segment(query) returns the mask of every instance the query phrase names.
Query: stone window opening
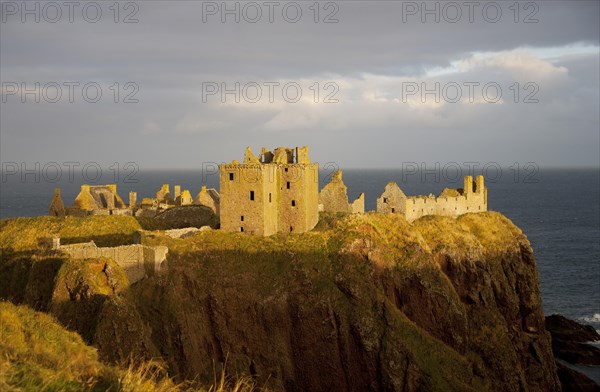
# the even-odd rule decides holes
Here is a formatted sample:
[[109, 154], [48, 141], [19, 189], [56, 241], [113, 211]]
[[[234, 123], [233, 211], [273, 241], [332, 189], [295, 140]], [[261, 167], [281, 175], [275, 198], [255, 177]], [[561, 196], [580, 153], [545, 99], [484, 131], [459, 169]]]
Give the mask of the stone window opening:
[[273, 202], [272, 201], [272, 195], [273, 194], [269, 193], [269, 203]]
[[395, 208], [392, 207], [391, 210], [392, 213], [395, 213]]
[[240, 232], [244, 232], [244, 227], [240, 227]]
[[287, 189], [290, 189], [290, 182], [288, 181], [286, 185]]
[[383, 199], [383, 203], [387, 203], [388, 201], [388, 199], [384, 197]]
[[296, 206], [296, 202], [297, 201], [293, 200], [291, 202], [292, 207], [295, 207]]
[[229, 173], [229, 180], [232, 181], [234, 180], [234, 173]]
[[244, 217], [242, 214], [241, 219], [242, 223], [244, 221]]
[[288, 172], [288, 168], [283, 169], [286, 171], [284, 172]]
[[293, 232], [293, 226], [290, 226], [290, 232]]
[[254, 195], [254, 191], [250, 191], [250, 200], [253, 201], [255, 200]]
[[108, 208], [108, 202], [104, 194], [101, 193], [99, 194], [101, 203], [103, 208]]

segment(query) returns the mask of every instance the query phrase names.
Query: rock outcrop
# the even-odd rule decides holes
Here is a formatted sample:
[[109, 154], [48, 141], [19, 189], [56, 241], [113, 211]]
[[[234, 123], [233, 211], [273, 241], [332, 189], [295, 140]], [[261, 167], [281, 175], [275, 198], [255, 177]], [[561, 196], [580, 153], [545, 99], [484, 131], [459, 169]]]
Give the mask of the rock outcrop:
[[545, 318], [546, 329], [552, 334], [552, 346], [554, 355], [558, 358], [573, 364], [600, 366], [600, 348], [588, 344], [586, 343], [600, 341], [600, 335], [592, 326], [580, 324], [561, 315], [552, 315]]

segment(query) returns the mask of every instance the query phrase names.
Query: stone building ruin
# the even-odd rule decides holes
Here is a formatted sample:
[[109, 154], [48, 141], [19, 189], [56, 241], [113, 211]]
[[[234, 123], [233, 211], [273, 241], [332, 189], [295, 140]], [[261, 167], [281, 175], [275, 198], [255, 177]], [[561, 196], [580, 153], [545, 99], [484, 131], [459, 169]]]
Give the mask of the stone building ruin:
[[54, 216], [60, 216], [69, 215], [76, 216], [99, 215], [132, 215], [132, 209], [126, 205], [118, 194], [116, 184], [111, 184], [99, 186], [82, 185], [79, 193], [70, 207], [65, 208], [61, 196], [61, 191], [59, 187], [55, 189], [54, 197], [49, 208], [49, 215]]
[[311, 230], [318, 223], [318, 164], [309, 162], [308, 147], [287, 148], [279, 147], [272, 152], [263, 147], [260, 154], [256, 157], [248, 146], [242, 164], [235, 160], [228, 164], [219, 164], [221, 201], [220, 208], [220, 224], [222, 230], [268, 236], [278, 232], [299, 233]]
[[348, 201], [347, 188], [342, 179], [342, 171], [337, 169], [333, 174], [330, 182], [322, 188], [319, 194], [319, 211], [337, 213], [364, 213], [364, 193], [360, 193], [359, 197], [354, 202], [350, 203]]
[[476, 177], [475, 183], [472, 176], [465, 176], [463, 188], [455, 189], [445, 188], [438, 197], [431, 194], [428, 196], [414, 196], [406, 197], [396, 183], [392, 182], [388, 183], [383, 192], [377, 200], [377, 212], [386, 213], [396, 213], [402, 215], [410, 222], [427, 215], [451, 216], [455, 217], [466, 213], [487, 211], [487, 189], [484, 184], [484, 177], [480, 175]]
[[[363, 192], [352, 202], [348, 202], [348, 190], [343, 181], [342, 170], [334, 172], [330, 181], [319, 193], [318, 178], [319, 165], [310, 161], [307, 146], [293, 148], [279, 147], [271, 151], [263, 147], [257, 156], [247, 146], [242, 163], [236, 160], [219, 165], [220, 191], [204, 186], [194, 198], [190, 191], [176, 184], [171, 192], [170, 184], [163, 184], [153, 197], [145, 197], [138, 203], [137, 192], [129, 192], [129, 205], [125, 204], [119, 195], [115, 184], [95, 186], [83, 185], [71, 207], [66, 207], [62, 201], [60, 188], [56, 188], [49, 210], [50, 216], [125, 215], [152, 219], [150, 227], [173, 229], [208, 226], [226, 231], [266, 236], [278, 233], [302, 233], [312, 230], [319, 220], [319, 212], [356, 214], [365, 212], [365, 197]], [[401, 215], [410, 222], [427, 215], [458, 216], [462, 214], [487, 211], [487, 192], [483, 176], [477, 176], [474, 182], [472, 176], [465, 176], [463, 188], [455, 189], [446, 188], [437, 196], [407, 196], [396, 183], [390, 181], [376, 201], [376, 212]]]

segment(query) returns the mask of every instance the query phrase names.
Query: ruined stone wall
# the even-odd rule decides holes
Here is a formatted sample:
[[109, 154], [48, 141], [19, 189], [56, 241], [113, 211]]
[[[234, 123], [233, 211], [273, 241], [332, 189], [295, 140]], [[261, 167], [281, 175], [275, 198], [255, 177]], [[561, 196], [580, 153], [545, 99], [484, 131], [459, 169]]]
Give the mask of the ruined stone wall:
[[53, 200], [52, 201], [49, 210], [49, 215], [52, 216], [58, 216], [60, 217], [65, 216], [66, 212], [64, 204], [61, 197], [61, 189], [59, 188], [55, 188]]
[[98, 247], [92, 242], [87, 243], [59, 246], [58, 250], [62, 251], [75, 259], [85, 259], [105, 257], [112, 259], [123, 268], [131, 284], [148, 276], [152, 276], [167, 267], [165, 263], [168, 248], [164, 246], [129, 245], [116, 247]]
[[412, 221], [426, 215], [457, 216], [471, 212], [480, 212], [487, 211], [487, 189], [479, 193], [471, 193], [454, 197], [409, 197], [406, 201], [406, 211], [405, 216], [408, 221]]
[[338, 213], [364, 213], [364, 195], [362, 192], [354, 202], [350, 203], [348, 202], [347, 188], [343, 181], [342, 175], [342, 171], [339, 170], [334, 173], [330, 182], [324, 186], [322, 190], [319, 193], [319, 211]]
[[341, 174], [338, 170], [333, 176], [330, 182], [323, 187], [319, 194], [319, 203], [323, 205], [323, 211], [337, 213], [341, 212], [344, 213], [351, 212], [352, 206], [348, 204], [347, 188], [342, 180]]
[[364, 213], [365, 211], [364, 197], [364, 193], [360, 193], [359, 197], [350, 205], [351, 213], [357, 214], [358, 213]]
[[[202, 186], [201, 190], [193, 200], [193, 204], [198, 204], [206, 206], [210, 208], [218, 215], [220, 214], [220, 203], [214, 200], [212, 196], [209, 194], [209, 190], [207, 190], [206, 186]], [[215, 191], [212, 188], [211, 191]]]
[[402, 215], [409, 221], [413, 221], [425, 215], [457, 216], [471, 212], [480, 212], [487, 211], [487, 189], [484, 185], [484, 180], [483, 176], [478, 176], [475, 184], [471, 176], [464, 177], [464, 188], [459, 190], [449, 189], [444, 190], [441, 195], [437, 197], [433, 195], [425, 196], [416, 196], [406, 197], [396, 183], [392, 182], [387, 184], [382, 194], [377, 200], [377, 211], [384, 213], [398, 213]]
[[386, 213], [398, 213], [404, 215], [406, 210], [406, 196], [398, 186], [395, 182], [391, 182], [386, 185], [381, 196], [377, 199], [376, 203], [377, 207], [376, 208], [377, 212]]
[[405, 216], [407, 220], [412, 221], [426, 215], [457, 216], [467, 213], [487, 211], [487, 188], [485, 188], [483, 176], [478, 176], [476, 181], [477, 185], [474, 187], [472, 176], [466, 176], [464, 180], [464, 186], [462, 192], [455, 196], [444, 196], [444, 193], [438, 197], [431, 195], [427, 197], [421, 196], [407, 198], [406, 203]]

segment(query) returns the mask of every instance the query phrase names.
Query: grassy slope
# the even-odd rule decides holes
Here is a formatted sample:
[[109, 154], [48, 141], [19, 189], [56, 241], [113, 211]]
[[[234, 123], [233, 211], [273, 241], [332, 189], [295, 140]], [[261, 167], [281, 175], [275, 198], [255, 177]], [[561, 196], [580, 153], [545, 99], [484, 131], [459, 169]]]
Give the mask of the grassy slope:
[[227, 380], [223, 373], [209, 388], [197, 387], [193, 389], [185, 384], [177, 384], [168, 379], [161, 364], [154, 362], [122, 368], [107, 365], [100, 362], [95, 348], [87, 346], [78, 334], [66, 330], [52, 317], [40, 312], [36, 312], [25, 306], [17, 306], [7, 302], [0, 302], [0, 391], [107, 391], [173, 392], [184, 391], [210, 391], [214, 392], [237, 391], [250, 391], [254, 388], [252, 381], [246, 377], [233, 382]]

